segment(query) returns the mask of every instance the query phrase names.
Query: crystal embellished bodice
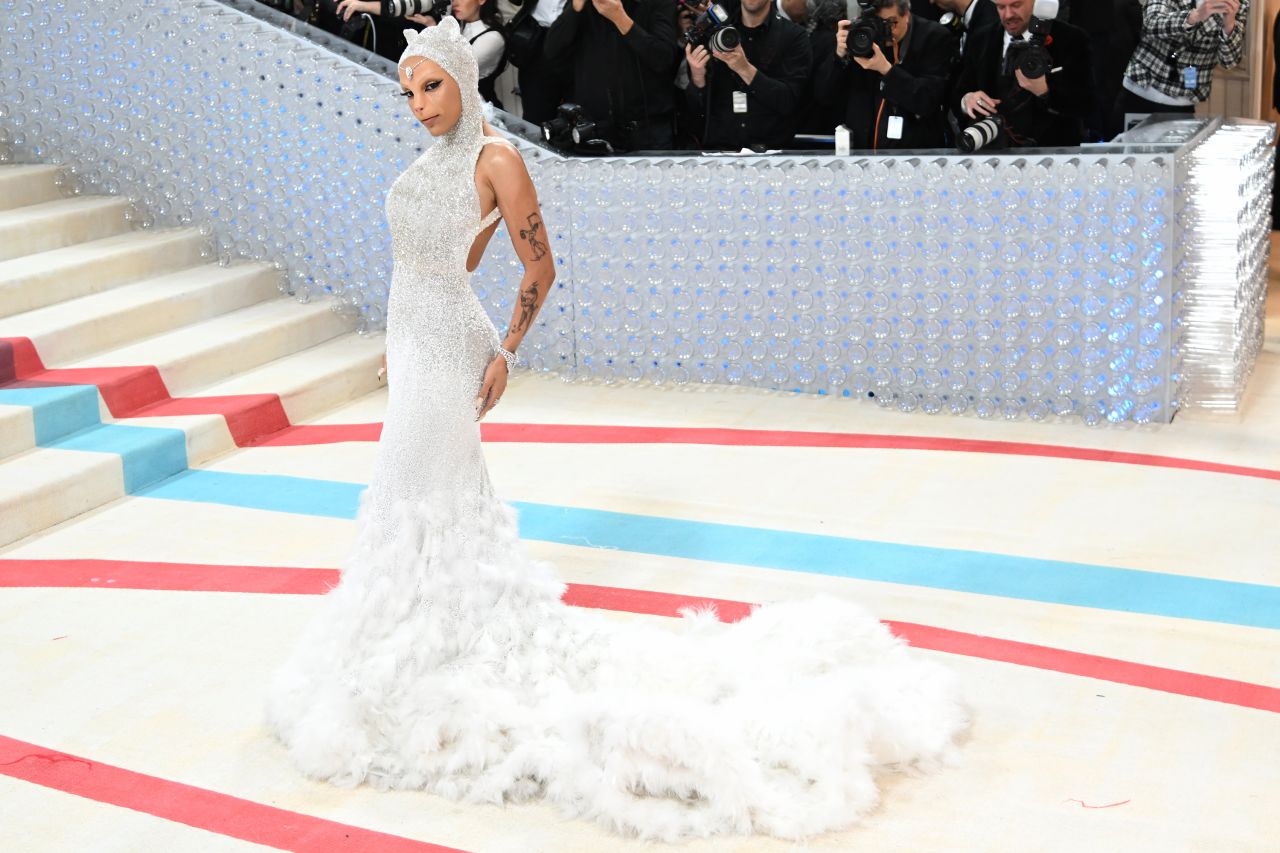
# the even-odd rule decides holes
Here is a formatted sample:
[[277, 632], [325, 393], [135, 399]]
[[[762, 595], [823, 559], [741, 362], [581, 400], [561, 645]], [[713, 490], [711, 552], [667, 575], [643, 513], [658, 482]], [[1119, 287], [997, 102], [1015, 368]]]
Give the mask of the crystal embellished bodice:
[[475, 166], [486, 142], [506, 142], [498, 137], [484, 137], [479, 114], [464, 114], [456, 128], [441, 138], [398, 177], [387, 194], [385, 209], [392, 240], [393, 268], [387, 317], [388, 407], [371, 489], [371, 499], [378, 503], [471, 495], [486, 501], [491, 494], [479, 447], [478, 425], [474, 420], [474, 404], [486, 368], [499, 349], [499, 333], [470, 287], [467, 259], [476, 235], [499, 217], [496, 209], [482, 220], [475, 185]]
[[471, 290], [466, 262], [475, 237], [498, 217], [496, 208], [482, 222], [474, 182], [475, 162], [486, 140], [505, 142], [497, 137], [482, 137], [464, 151], [454, 151], [442, 143], [432, 147], [395, 180], [388, 193], [385, 208], [392, 239], [393, 273], [388, 310], [388, 334], [425, 342], [423, 336], [448, 336], [457, 341], [457, 335], [476, 334], [491, 337], [496, 352], [496, 331]]

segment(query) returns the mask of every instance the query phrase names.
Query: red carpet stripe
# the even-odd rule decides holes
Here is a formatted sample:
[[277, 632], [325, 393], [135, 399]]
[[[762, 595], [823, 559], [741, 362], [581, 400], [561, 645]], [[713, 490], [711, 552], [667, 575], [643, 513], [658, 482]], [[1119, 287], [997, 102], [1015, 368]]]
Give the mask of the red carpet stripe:
[[301, 568], [104, 560], [96, 559], [20, 559], [0, 558], [0, 587], [45, 587], [68, 588], [91, 587], [179, 591], [323, 595], [339, 581], [339, 569]]
[[[382, 422], [371, 423], [326, 425], [320, 424], [298, 425], [292, 426], [254, 442], [255, 446], [300, 446], [317, 445], [347, 442], [378, 442], [382, 428]], [[490, 425], [482, 423], [482, 438], [485, 428]]]
[[0, 772], [11, 777], [107, 804], [123, 807], [232, 838], [280, 849], [308, 853], [461, 853], [456, 849], [352, 826], [117, 767], [0, 735]]
[[[482, 423], [482, 438], [488, 442], [565, 443], [584, 444], [684, 444], [767, 447], [874, 449], [966, 452], [1079, 460], [1189, 470], [1275, 480], [1280, 480], [1280, 470], [1221, 463], [1170, 456], [1034, 443], [886, 434], [814, 432], [711, 428], [647, 427], [508, 423]], [[381, 423], [294, 426], [257, 441], [258, 446], [294, 446], [356, 441], [376, 441], [381, 431]]]
[[239, 395], [172, 398], [169, 393], [158, 370], [154, 366], [45, 369], [32, 342], [25, 338], [0, 339], [0, 375], [13, 377], [8, 387], [38, 387], [68, 385], [96, 385], [113, 418], [137, 418], [200, 414], [223, 415], [236, 445], [244, 446], [263, 436], [289, 427], [289, 421], [279, 397], [273, 394]]
[[[906, 622], [885, 621], [894, 632], [915, 647], [1051, 671], [1272, 712], [1280, 714], [1280, 688], [1177, 670], [1049, 647]], [[84, 587], [256, 593], [323, 594], [338, 582], [339, 572], [333, 569], [211, 565], [95, 560], [0, 559], [0, 587]], [[722, 620], [733, 623], [749, 614], [752, 603], [642, 590], [570, 584], [564, 600], [574, 606], [675, 618], [682, 608], [714, 604]]]
[[0, 338], [0, 382], [8, 382], [31, 373], [44, 369], [32, 342], [26, 338]]

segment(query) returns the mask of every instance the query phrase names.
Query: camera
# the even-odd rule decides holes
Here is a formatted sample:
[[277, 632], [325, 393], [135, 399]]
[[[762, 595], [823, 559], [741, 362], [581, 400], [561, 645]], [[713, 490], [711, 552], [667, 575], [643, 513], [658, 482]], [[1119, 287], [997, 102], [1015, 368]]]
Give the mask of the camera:
[[1048, 22], [1038, 18], [1032, 18], [1028, 26], [1029, 37], [1025, 39], [1014, 39], [1009, 43], [1004, 62], [1004, 76], [1012, 78], [1015, 71], [1020, 71], [1027, 79], [1036, 79], [1044, 77], [1052, 69], [1052, 59], [1047, 49]]
[[1011, 41], [1007, 50], [1003, 66], [1003, 76], [1013, 79], [1015, 70], [1020, 72], [1028, 79], [1039, 79], [1052, 71], [1052, 58], [1047, 49], [1050, 21], [1056, 19], [1060, 5], [1058, 0], [1035, 0], [1027, 32], [1029, 36], [1024, 40], [1015, 39]]
[[544, 140], [556, 148], [579, 153], [598, 154], [614, 154], [613, 146], [599, 134], [597, 124], [579, 104], [563, 103], [558, 107], [556, 117], [541, 125]]
[[887, 21], [879, 17], [873, 5], [867, 0], [859, 0], [860, 15], [849, 27], [847, 46], [849, 54], [856, 57], [867, 58], [874, 56], [874, 46], [879, 45], [883, 55], [892, 56], [892, 30]]
[[741, 41], [739, 31], [728, 24], [729, 15], [723, 7], [713, 2], [695, 20], [683, 36], [685, 43], [691, 47], [703, 46], [709, 51], [727, 52], [737, 48]]
[[956, 134], [956, 144], [960, 151], [967, 153], [972, 153], [988, 146], [997, 147], [1004, 147], [1005, 138], [1004, 133], [1004, 122], [1001, 116], [993, 115], [975, 122]]
[[438, 23], [442, 21], [444, 17], [449, 16], [451, 11], [451, 0], [435, 0], [427, 14]]
[[594, 130], [595, 123], [589, 119], [581, 106], [573, 103], [563, 103], [558, 107], [556, 116], [541, 125], [544, 140], [554, 145], [562, 146], [570, 142], [575, 142], [585, 132], [589, 133]]

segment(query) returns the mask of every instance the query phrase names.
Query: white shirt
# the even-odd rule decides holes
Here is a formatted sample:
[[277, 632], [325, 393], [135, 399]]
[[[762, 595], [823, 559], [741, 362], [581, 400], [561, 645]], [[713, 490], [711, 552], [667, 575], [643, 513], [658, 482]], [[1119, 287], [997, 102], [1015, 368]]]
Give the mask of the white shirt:
[[1183, 98], [1178, 98], [1167, 95], [1151, 87], [1138, 84], [1126, 76], [1122, 81], [1123, 88], [1144, 99], [1152, 102], [1169, 106], [1193, 106], [1197, 103], [1195, 99], [1189, 95]]
[[567, 0], [539, 0], [532, 14], [532, 18], [541, 26], [548, 27], [559, 17], [565, 6]]
[[493, 73], [497, 68], [501, 60], [505, 43], [500, 33], [492, 29], [480, 20], [461, 24], [461, 36], [468, 41], [483, 33], [491, 33], [487, 36], [482, 35], [471, 46], [479, 67], [479, 77], [483, 79]]
[[961, 34], [960, 45], [960, 52], [963, 56], [969, 28], [977, 6], [982, 0], [972, 0], [964, 12], [963, 19], [964, 29]]
[[[1002, 56], [1006, 55], [1009, 46], [1014, 38], [1006, 30], [1004, 33]], [[1029, 40], [1031, 36], [1030, 29], [1024, 31], [1020, 39], [1024, 41]]]

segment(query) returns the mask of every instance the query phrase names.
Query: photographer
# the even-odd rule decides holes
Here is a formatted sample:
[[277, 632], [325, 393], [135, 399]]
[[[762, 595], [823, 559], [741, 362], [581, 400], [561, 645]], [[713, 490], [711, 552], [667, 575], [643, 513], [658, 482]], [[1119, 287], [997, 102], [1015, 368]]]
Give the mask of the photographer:
[[451, 0], [450, 13], [461, 25], [461, 34], [470, 44], [477, 60], [479, 73], [479, 90], [482, 98], [498, 107], [502, 105], [495, 92], [495, 82], [506, 66], [505, 57], [505, 38], [502, 31], [503, 21], [496, 0]]
[[794, 124], [812, 67], [812, 54], [805, 29], [778, 16], [772, 0], [742, 0], [740, 8], [728, 18], [741, 42], [730, 50], [716, 50], [714, 45], [685, 45], [691, 83], [686, 90], [689, 109], [701, 123], [700, 147], [713, 150], [780, 149], [787, 145], [794, 134]]
[[[1032, 17], [1033, 0], [994, 0], [1002, 26], [971, 34], [951, 103], [957, 113], [972, 122], [997, 116], [1003, 144], [1011, 147], [1034, 146], [1080, 146], [1083, 136], [1083, 127], [1093, 102], [1089, 48], [1086, 35], [1076, 27], [1055, 20]], [[1028, 75], [1022, 70], [1027, 59], [1043, 67]], [[1056, 12], [1056, 3], [1049, 3], [1050, 13]]]
[[[777, 0], [778, 15], [804, 28], [807, 33], [816, 71], [820, 59], [830, 52], [840, 22], [848, 17], [848, 9], [844, 0]], [[794, 123], [796, 133], [807, 137], [796, 137], [794, 147], [801, 149], [811, 148], [813, 144], [812, 136], [830, 135], [834, 127], [843, 121], [844, 104], [826, 96], [821, 90], [815, 73], [805, 89]]]
[[517, 85], [515, 90], [519, 93], [521, 116], [525, 121], [538, 125], [553, 118], [560, 104], [570, 98], [572, 71], [567, 56], [553, 62], [543, 54], [546, 34], [564, 9], [567, 0], [523, 0], [515, 10], [506, 29], [508, 63], [516, 69]]
[[1000, 20], [992, 0], [931, 0], [934, 6], [953, 16], [946, 25], [953, 33], [958, 34], [958, 56], [963, 56], [970, 34], [988, 28], [1000, 26]]
[[910, 0], [864, 0], [863, 13], [856, 24], [841, 20], [835, 39], [834, 53], [820, 63], [817, 78], [818, 90], [846, 102], [845, 118], [853, 148], [878, 150], [940, 147], [943, 143], [943, 112], [954, 50], [953, 36], [941, 25], [910, 14]]
[[546, 34], [543, 54], [551, 60], [567, 58], [572, 62], [574, 99], [596, 124], [597, 133], [619, 150], [665, 150], [673, 147], [674, 77], [679, 58], [671, 0], [570, 0]]
[[1106, 132], [1111, 123], [1111, 113], [1119, 91], [1123, 74], [1123, 66], [1118, 68], [1114, 58], [1117, 54], [1116, 37], [1119, 25], [1114, 0], [1094, 0], [1094, 2], [1076, 2], [1071, 7], [1070, 23], [1086, 32], [1091, 52], [1091, 70], [1094, 87], [1094, 99], [1086, 123], [1086, 140], [1092, 142], [1105, 141], [1108, 137]]
[[1114, 108], [1110, 131], [1123, 131], [1124, 115], [1167, 112], [1192, 113], [1195, 105], [1208, 99], [1215, 66], [1233, 67], [1241, 61], [1249, 0], [1147, 0], [1142, 11], [1143, 30], [1139, 42], [1126, 70]]
[[482, 98], [501, 108], [495, 89], [495, 81], [505, 68], [505, 39], [502, 33], [502, 16], [496, 0], [414, 0], [339, 0], [338, 13], [347, 16], [367, 12], [380, 15], [384, 20], [396, 17], [429, 27], [437, 25], [445, 15], [451, 15], [459, 22], [462, 36], [469, 42], [477, 61], [479, 72], [479, 87]]
[[[416, 20], [407, 13], [390, 13], [380, 0], [314, 0], [307, 21], [317, 27], [393, 61], [398, 58], [406, 45], [402, 33], [407, 20]], [[430, 0], [423, 0], [423, 8], [431, 8]]]

